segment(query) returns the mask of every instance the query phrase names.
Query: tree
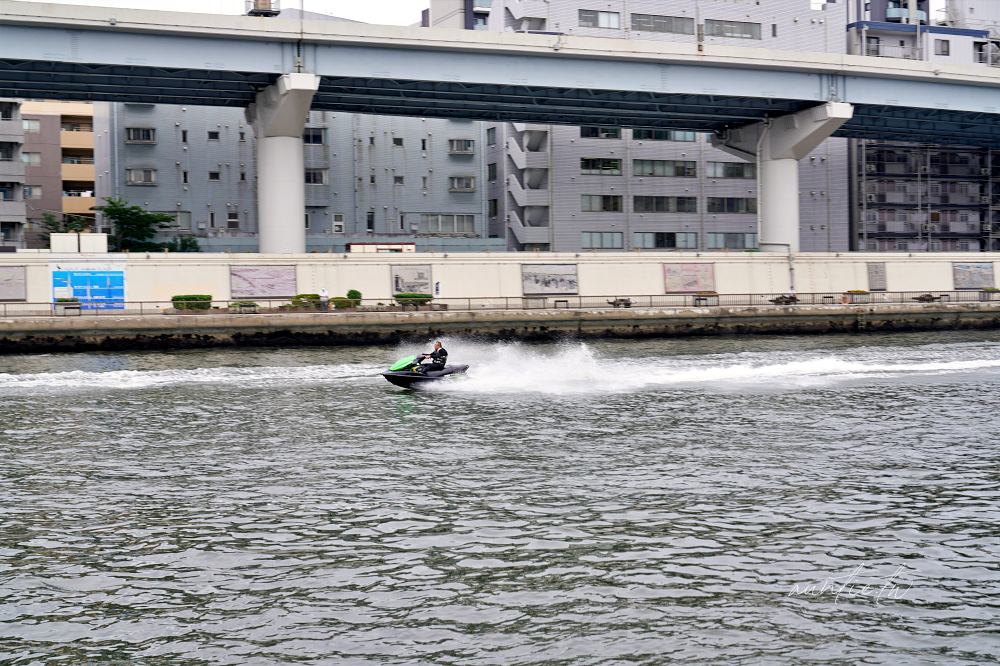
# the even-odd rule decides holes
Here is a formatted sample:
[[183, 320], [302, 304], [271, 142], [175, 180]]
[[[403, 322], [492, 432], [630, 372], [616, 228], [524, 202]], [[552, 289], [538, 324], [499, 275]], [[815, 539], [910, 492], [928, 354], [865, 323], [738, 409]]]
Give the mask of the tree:
[[44, 212], [40, 224], [44, 230], [40, 235], [41, 240], [47, 245], [50, 245], [51, 233], [76, 233], [89, 230], [93, 220], [85, 217], [72, 215], [64, 215], [61, 219], [57, 217], [51, 212]]
[[104, 197], [104, 205], [93, 207], [111, 221], [113, 230], [109, 237], [109, 251], [158, 251], [164, 249], [164, 244], [151, 242], [158, 231], [171, 227], [170, 223], [174, 221], [174, 216], [166, 213], [149, 212], [137, 205], [131, 205], [123, 199], [112, 197]]

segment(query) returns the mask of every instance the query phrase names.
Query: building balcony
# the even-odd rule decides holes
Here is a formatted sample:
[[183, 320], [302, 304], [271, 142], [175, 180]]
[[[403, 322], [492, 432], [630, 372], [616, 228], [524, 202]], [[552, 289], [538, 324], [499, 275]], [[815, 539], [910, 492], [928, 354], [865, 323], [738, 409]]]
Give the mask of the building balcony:
[[91, 182], [95, 180], [95, 169], [94, 164], [81, 164], [63, 163], [61, 166], [61, 178], [65, 181], [84, 181]]
[[62, 196], [62, 212], [65, 214], [80, 214], [93, 215], [91, 208], [97, 205], [96, 197], [90, 196]]
[[22, 143], [24, 134], [21, 120], [6, 119], [0, 121], [0, 142], [5, 142]]
[[24, 180], [25, 172], [25, 164], [18, 159], [8, 159], [0, 158], [0, 181], [15, 181], [20, 182]]
[[94, 149], [94, 135], [93, 131], [70, 131], [62, 130], [60, 133], [60, 145], [64, 148], [69, 148]]
[[26, 205], [24, 201], [21, 201], [0, 199], [0, 216], [7, 217], [24, 218], [26, 215]]

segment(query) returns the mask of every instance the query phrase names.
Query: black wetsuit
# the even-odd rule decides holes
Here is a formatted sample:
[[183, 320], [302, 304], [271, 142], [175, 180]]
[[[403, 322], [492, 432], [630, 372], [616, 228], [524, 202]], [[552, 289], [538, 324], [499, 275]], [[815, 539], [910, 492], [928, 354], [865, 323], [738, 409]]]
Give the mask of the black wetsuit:
[[444, 369], [447, 361], [448, 353], [443, 347], [434, 351], [429, 354], [430, 360], [430, 364], [423, 366], [426, 371], [436, 371]]

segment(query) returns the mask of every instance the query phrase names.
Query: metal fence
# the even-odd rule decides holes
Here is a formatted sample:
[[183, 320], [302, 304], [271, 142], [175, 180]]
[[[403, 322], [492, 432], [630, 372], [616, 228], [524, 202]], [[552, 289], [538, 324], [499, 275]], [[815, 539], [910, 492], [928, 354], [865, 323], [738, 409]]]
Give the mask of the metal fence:
[[293, 305], [290, 299], [248, 299], [216, 300], [202, 305], [205, 309], [176, 309], [171, 301], [111, 301], [70, 303], [60, 302], [37, 303], [14, 301], [0, 302], [0, 317], [32, 316], [96, 316], [183, 314], [190, 315], [219, 314], [238, 314], [255, 315], [281, 313], [307, 313], [336, 315], [373, 312], [451, 311], [464, 312], [482, 311], [639, 309], [646, 308], [692, 308], [722, 306], [785, 306], [790, 307], [836, 305], [993, 302], [1000, 304], [1000, 292], [985, 290], [962, 290], [958, 291], [908, 292], [830, 292], [790, 294], [784, 293], [738, 294], [718, 294], [709, 292], [655, 295], [563, 296], [539, 296], [476, 298], [434, 298], [428, 302], [400, 304], [392, 299], [360, 299], [351, 307], [338, 307], [345, 299], [332, 299], [325, 309], [318, 305]]

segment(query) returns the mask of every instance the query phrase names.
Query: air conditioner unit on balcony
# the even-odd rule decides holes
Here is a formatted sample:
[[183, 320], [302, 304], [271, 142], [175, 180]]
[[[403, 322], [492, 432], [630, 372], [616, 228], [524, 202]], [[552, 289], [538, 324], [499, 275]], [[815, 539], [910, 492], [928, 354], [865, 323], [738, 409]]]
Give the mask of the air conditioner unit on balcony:
[[867, 194], [866, 196], [866, 200], [871, 203], [877, 202], [877, 195], [875, 194]]
[[937, 225], [933, 224], [923, 224], [922, 226], [922, 230], [928, 232], [932, 232], [937, 231]]
[[984, 176], [986, 176], [990, 175], [990, 169], [988, 168], [981, 168], [980, 170], [980, 174]]
[[988, 233], [991, 231], [991, 227], [990, 223], [985, 223], [981, 225], [981, 229], [983, 233]]
[[980, 199], [980, 203], [983, 204], [989, 204], [990, 202], [990, 197], [988, 196], [981, 196]]
[[875, 173], [877, 169], [877, 165], [875, 164], [866, 164], [865, 166], [867, 174], [868, 173]]

